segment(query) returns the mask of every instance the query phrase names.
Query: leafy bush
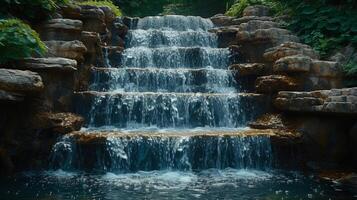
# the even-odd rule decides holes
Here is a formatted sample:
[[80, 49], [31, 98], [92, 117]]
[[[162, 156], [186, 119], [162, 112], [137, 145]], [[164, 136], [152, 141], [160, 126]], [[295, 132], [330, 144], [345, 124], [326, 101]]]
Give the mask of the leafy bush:
[[344, 66], [344, 70], [346, 75], [351, 76], [357, 76], [357, 62], [355, 61], [350, 61], [345, 65]]
[[0, 15], [6, 16], [9, 17], [16, 17], [27, 20], [32, 21], [41, 20], [45, 19], [49, 17], [51, 13], [53, 13], [59, 5], [69, 4], [69, 0], [1, 0], [0, 3]]
[[10, 19], [6, 20], [0, 20], [0, 63], [6, 63], [6, 62], [20, 59], [30, 57], [35, 53], [41, 55], [45, 53], [46, 49], [45, 45], [40, 39], [37, 33], [33, 30], [32, 30], [30, 26], [17, 19]]
[[291, 8], [291, 19], [288, 27], [299, 35], [304, 42], [312, 46], [320, 53], [322, 57], [327, 57], [332, 50], [345, 46], [351, 43], [356, 46], [357, 42], [357, 14], [356, 10], [350, 8], [353, 6], [350, 4], [333, 5], [324, 3], [320, 0], [313, 3], [306, 3], [299, 1], [300, 2], [294, 0], [287, 4]]
[[271, 8], [274, 14], [275, 13], [279, 13], [285, 9], [282, 4], [278, 1], [272, 0], [241, 0], [236, 3], [232, 5], [232, 6], [225, 14], [228, 16], [237, 17], [242, 16], [244, 9], [252, 5], [265, 5]]
[[81, 2], [78, 4], [82, 5], [86, 5], [99, 6], [106, 6], [110, 7], [112, 11], [113, 11], [116, 16], [122, 16], [122, 14], [121, 10], [117, 6], [113, 4], [114, 3], [108, 0], [100, 0], [98, 1], [94, 0], [90, 0], [88, 1]]

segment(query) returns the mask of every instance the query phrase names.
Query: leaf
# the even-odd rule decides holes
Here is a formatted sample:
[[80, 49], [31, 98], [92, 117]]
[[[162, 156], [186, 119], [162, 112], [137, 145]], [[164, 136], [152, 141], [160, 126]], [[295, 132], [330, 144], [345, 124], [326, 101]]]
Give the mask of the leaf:
[[318, 10], [316, 8], [309, 6], [307, 6], [302, 9], [302, 14], [309, 15], [310, 15], [316, 12]]

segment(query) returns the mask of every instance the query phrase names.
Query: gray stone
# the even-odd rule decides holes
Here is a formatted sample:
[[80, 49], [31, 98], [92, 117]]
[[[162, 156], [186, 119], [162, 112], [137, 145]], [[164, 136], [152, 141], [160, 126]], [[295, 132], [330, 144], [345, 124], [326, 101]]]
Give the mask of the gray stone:
[[42, 80], [42, 78], [37, 73], [29, 71], [16, 70], [8, 69], [0, 69], [0, 89], [11, 92], [20, 93], [34, 93], [42, 91], [44, 87]]
[[248, 6], [248, 7], [244, 9], [243, 14], [243, 16], [260, 16], [258, 17], [269, 16], [270, 14], [270, 8], [266, 6], [262, 5], [255, 5], [253, 6]]
[[77, 63], [75, 60], [63, 58], [55, 57], [51, 57], [47, 58], [32, 58], [24, 59], [24, 60], [21, 66], [22, 69], [28, 69], [36, 71], [76, 71], [77, 69]]
[[84, 44], [80, 41], [76, 40], [72, 41], [45, 41], [45, 43], [48, 48], [48, 56], [51, 57], [62, 57], [76, 60], [80, 62], [84, 61], [84, 54], [87, 50], [87, 49]]

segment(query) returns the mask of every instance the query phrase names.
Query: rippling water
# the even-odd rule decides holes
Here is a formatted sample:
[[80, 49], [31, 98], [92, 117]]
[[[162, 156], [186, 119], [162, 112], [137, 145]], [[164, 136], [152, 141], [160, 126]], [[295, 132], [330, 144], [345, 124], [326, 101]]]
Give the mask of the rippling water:
[[37, 173], [28, 173], [9, 179], [0, 182], [0, 189], [1, 199], [11, 200], [15, 199], [30, 200], [34, 199], [47, 200], [67, 200], [71, 199], [88, 200], [97, 199], [110, 200], [123, 199], [127, 200], [136, 199], [173, 199], [177, 200], [182, 199], [238, 199], [245, 200], [258, 199], [269, 200], [286, 199], [290, 200], [307, 199], [315, 199], [319, 200], [332, 199], [342, 200], [357, 199], [357, 193], [353, 194], [342, 190], [336, 185], [331, 182], [320, 181], [312, 176], [307, 177], [297, 173], [273, 172], [267, 172], [248, 170], [237, 170], [233, 169], [217, 170], [212, 169], [198, 172], [152, 171], [153, 172], [141, 172], [125, 174], [114, 174], [110, 173], [97, 175], [93, 175], [60, 171], [45, 172]]

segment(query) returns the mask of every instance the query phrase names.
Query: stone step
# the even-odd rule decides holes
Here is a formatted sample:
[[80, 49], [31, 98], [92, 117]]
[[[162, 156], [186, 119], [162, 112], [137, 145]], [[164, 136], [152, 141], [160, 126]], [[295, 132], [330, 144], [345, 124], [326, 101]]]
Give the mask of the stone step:
[[[44, 89], [44, 85], [41, 77], [38, 73], [30, 71], [26, 71], [9, 69], [1, 69], [0, 67], [0, 89], [4, 90], [11, 93], [12, 92], [23, 94], [32, 94], [37, 93], [43, 90]], [[11, 97], [8, 95], [10, 94], [5, 95], [4, 93], [3, 96]]]
[[324, 113], [325, 114], [350, 114], [357, 115], [357, 87], [353, 88], [349, 88], [326, 90], [321, 90], [309, 92], [288, 92], [284, 91], [279, 93], [274, 102], [277, 108], [282, 110], [296, 112]]
[[228, 167], [235, 168], [269, 169], [273, 166], [275, 157], [275, 149], [280, 149], [281, 146], [288, 144], [296, 136], [291, 133], [278, 133], [273, 130], [218, 130], [220, 131], [210, 130], [195, 131], [189, 130], [178, 130], [174, 131], [163, 131], [143, 132], [139, 131], [125, 132], [75, 132], [66, 136], [55, 145], [51, 159], [53, 169], [96, 171], [105, 172], [112, 172], [116, 171], [127, 172], [134, 172], [140, 170], [146, 171], [172, 169], [181, 170], [199, 170], [213, 168], [223, 169]]
[[163, 128], [168, 127], [202, 127], [206, 126], [211, 127], [239, 127], [254, 119], [268, 109], [270, 105], [268, 97], [263, 95], [246, 93], [165, 93], [143, 92], [103, 92], [88, 91], [75, 93], [75, 102], [79, 102], [76, 108], [78, 113], [87, 118], [87, 126], [98, 127], [110, 125], [116, 127], [123, 128], [135, 126], [155, 126]]
[[82, 21], [78, 20], [68, 19], [52, 19], [47, 21], [46, 21], [38, 27], [39, 33], [42, 40], [47, 41], [52, 40], [71, 41], [76, 40], [80, 40], [82, 31], [83, 25]]
[[121, 89], [128, 92], [143, 92], [147, 91], [156, 92], [225, 92], [235, 92], [240, 89], [235, 80], [235, 72], [233, 71], [221, 69], [201, 68], [194, 69], [186, 68], [171, 69], [163, 68], [133, 68], [129, 67], [127, 68], [92, 68], [93, 71], [91, 80], [92, 84], [90, 87], [91, 90], [100, 91], [113, 91]]
[[87, 49], [85, 45], [80, 41], [76, 40], [72, 41], [56, 41], [52, 40], [50, 41], [44, 41], [48, 49], [47, 56], [50, 57], [61, 57], [71, 59], [73, 59], [79, 62], [83, 62], [84, 60], [84, 55], [87, 51]]

